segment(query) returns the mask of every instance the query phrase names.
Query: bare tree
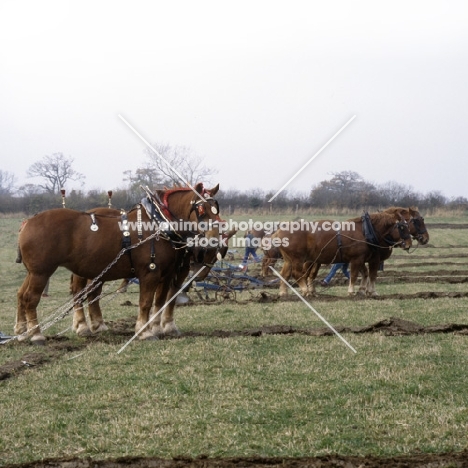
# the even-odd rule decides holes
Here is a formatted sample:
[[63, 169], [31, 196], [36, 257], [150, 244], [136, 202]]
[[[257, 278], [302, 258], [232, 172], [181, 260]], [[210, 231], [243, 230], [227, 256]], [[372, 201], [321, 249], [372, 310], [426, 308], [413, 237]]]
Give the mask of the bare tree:
[[0, 195], [10, 195], [14, 192], [15, 188], [16, 178], [15, 176], [7, 171], [0, 170]]
[[[152, 146], [160, 155], [156, 154], [150, 149], [146, 149], [145, 152], [149, 161], [143, 170], [157, 175], [159, 179], [159, 185], [166, 185], [170, 186], [183, 184], [188, 181], [192, 186], [199, 182], [210, 182], [209, 178], [218, 172], [216, 169], [205, 166], [201, 157], [195, 155], [189, 147], [183, 146], [173, 146], [168, 144], [157, 143]], [[172, 169], [174, 169], [185, 179], [181, 180], [180, 176]], [[161, 155], [167, 163], [162, 160]]]
[[77, 181], [85, 178], [84, 174], [79, 173], [72, 168], [73, 158], [69, 157], [65, 157], [62, 153], [55, 153], [49, 156], [46, 155], [42, 160], [37, 162], [30, 166], [27, 172], [27, 177], [40, 177], [46, 180], [43, 184], [38, 184], [38, 186], [48, 193], [59, 193], [60, 189], [65, 186], [68, 180]]
[[375, 187], [371, 184], [365, 181], [358, 173], [351, 171], [341, 171], [343, 172], [333, 173], [332, 179], [321, 182], [312, 189], [310, 197], [313, 204], [320, 207], [331, 206], [338, 208], [355, 208], [372, 203], [375, 193]]

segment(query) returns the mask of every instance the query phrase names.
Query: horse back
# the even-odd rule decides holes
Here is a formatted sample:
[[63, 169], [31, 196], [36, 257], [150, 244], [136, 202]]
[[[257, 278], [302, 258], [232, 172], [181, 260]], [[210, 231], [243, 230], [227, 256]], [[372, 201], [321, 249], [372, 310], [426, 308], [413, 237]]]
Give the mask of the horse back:
[[113, 223], [102, 217], [94, 223], [98, 230], [92, 230], [93, 222], [91, 216], [86, 213], [62, 208], [44, 211], [30, 218], [19, 234], [19, 247], [24, 265], [29, 271], [40, 272], [53, 272], [59, 266], [63, 266], [75, 272], [83, 268], [93, 270], [92, 263], [98, 265], [106, 261], [111, 262], [120, 249], [122, 235], [117, 220], [113, 219]]

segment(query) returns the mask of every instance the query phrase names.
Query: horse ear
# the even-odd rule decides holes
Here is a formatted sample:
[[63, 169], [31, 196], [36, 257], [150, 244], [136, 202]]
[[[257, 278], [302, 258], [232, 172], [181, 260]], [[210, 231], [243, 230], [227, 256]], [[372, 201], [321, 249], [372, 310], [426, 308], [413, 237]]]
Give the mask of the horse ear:
[[209, 190], [207, 190], [212, 198], [219, 190], [219, 184], [216, 185], [216, 186]]
[[204, 188], [203, 183], [200, 182], [195, 185], [195, 190], [200, 194], [202, 194], [204, 190]]

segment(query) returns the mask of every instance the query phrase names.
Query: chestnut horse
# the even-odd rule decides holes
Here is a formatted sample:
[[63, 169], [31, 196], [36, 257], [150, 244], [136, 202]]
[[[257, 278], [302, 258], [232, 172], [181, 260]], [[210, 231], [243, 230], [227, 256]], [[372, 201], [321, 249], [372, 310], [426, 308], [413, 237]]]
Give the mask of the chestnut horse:
[[398, 214], [404, 218], [408, 224], [411, 235], [413, 239], [418, 241], [419, 244], [424, 245], [428, 243], [429, 239], [429, 234], [426, 227], [424, 223], [424, 218], [420, 215], [419, 211], [415, 208], [407, 207], [409, 208], [397, 207], [390, 207], [382, 212], [393, 214]]
[[[75, 303], [72, 328], [79, 336], [87, 336], [107, 330], [102, 314], [98, 298], [101, 294], [102, 284], [85, 297], [80, 293], [90, 281], [72, 273], [70, 287], [72, 295], [79, 298]], [[185, 281], [190, 271], [194, 273], [198, 272], [197, 276], [192, 278], [193, 281], [201, 281], [206, 277], [215, 263], [226, 255], [228, 249], [227, 242], [237, 231], [233, 230], [220, 235], [221, 240], [216, 247], [186, 247], [187, 254], [176, 278], [176, 287], [167, 294], [166, 301], [170, 299], [174, 293], [178, 291]], [[174, 323], [173, 314], [177, 301], [172, 301], [154, 321], [153, 330], [156, 336], [165, 335], [179, 335], [180, 333]], [[88, 212], [103, 215], [119, 215], [120, 211], [106, 208], [97, 208]], [[89, 302], [88, 306], [89, 326], [86, 320], [84, 309], [84, 302], [87, 298]], [[126, 287], [129, 281], [125, 279], [119, 287], [119, 290]], [[187, 257], [191, 261], [187, 269]], [[200, 271], [202, 265], [204, 269]]]
[[[415, 240], [417, 240], [418, 244], [424, 245], [428, 243], [429, 239], [429, 234], [424, 223], [424, 219], [416, 208], [391, 207], [384, 210], [383, 212], [395, 215], [399, 215], [407, 222], [411, 236]], [[366, 289], [366, 293], [369, 295], [376, 295], [375, 286], [377, 275], [377, 270], [374, 269], [369, 275], [364, 265], [362, 272], [363, 278], [368, 278]], [[379, 249], [380, 259], [379, 264], [385, 261], [391, 256], [392, 250], [390, 249]]]
[[[102, 282], [123, 278], [138, 277], [140, 285], [139, 311], [135, 329], [138, 333], [148, 321], [153, 301], [156, 294], [156, 309], [164, 305], [167, 296], [178, 284], [177, 275], [189, 265], [186, 248], [189, 240], [206, 235], [218, 238], [219, 206], [213, 198], [220, 185], [208, 190], [200, 183], [194, 187], [199, 196], [189, 188], [176, 188], [164, 191], [157, 191], [155, 199], [151, 199], [151, 215], [139, 206], [120, 217], [106, 216], [67, 209], [53, 209], [38, 214], [29, 220], [20, 231], [18, 244], [21, 257], [28, 273], [18, 292], [18, 305], [15, 332], [21, 340], [29, 336], [34, 344], [43, 344], [45, 340], [38, 323], [37, 308], [43, 290], [49, 278], [59, 266], [63, 266], [82, 278], [97, 278]], [[158, 227], [158, 214], [167, 220], [189, 221], [191, 226], [196, 226], [196, 230], [172, 230], [168, 233]], [[169, 310], [165, 322], [159, 323], [165, 333], [176, 329], [172, 314]], [[159, 331], [153, 326], [140, 334], [139, 339], [152, 339]], [[145, 224], [154, 228], [149, 232], [142, 228]]]
[[[341, 231], [330, 229], [336, 222], [325, 220], [314, 222], [314, 232], [303, 230], [291, 232], [284, 230], [277, 231], [275, 235], [289, 242], [283, 242], [279, 249], [284, 260], [281, 276], [286, 279], [292, 277], [298, 279], [298, 283], [304, 295], [315, 295], [315, 287], [314, 282], [321, 264], [342, 263], [349, 263], [351, 268], [351, 275], [348, 293], [354, 295], [354, 287], [359, 271], [363, 275], [359, 293], [366, 293], [368, 276], [372, 278], [376, 277], [381, 257], [381, 252], [389, 253], [394, 246], [398, 245], [407, 250], [412, 246], [411, 237], [407, 223], [398, 213], [376, 213], [368, 216], [376, 235], [376, 240], [369, 241], [363, 231], [364, 222], [363, 218], [353, 218], [341, 224], [347, 226], [349, 230]], [[285, 295], [288, 287], [281, 281], [280, 288], [280, 295]], [[366, 261], [370, 266], [367, 274]]]
[[268, 277], [271, 273], [270, 266], [273, 267], [278, 260], [282, 258], [279, 246], [275, 245], [272, 245], [272, 241], [276, 238], [276, 232], [270, 235], [268, 234], [263, 238], [268, 240], [270, 245], [267, 249], [268, 244], [264, 241], [262, 264], [261, 273], [262, 277]]

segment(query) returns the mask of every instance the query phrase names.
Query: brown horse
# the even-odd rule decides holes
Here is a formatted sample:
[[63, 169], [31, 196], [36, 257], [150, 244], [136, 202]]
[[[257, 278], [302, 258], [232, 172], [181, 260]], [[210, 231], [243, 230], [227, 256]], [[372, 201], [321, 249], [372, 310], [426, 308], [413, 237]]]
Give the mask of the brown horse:
[[[428, 243], [429, 239], [429, 234], [424, 223], [424, 219], [420, 214], [417, 209], [412, 208], [394, 207], [390, 207], [382, 212], [402, 217], [407, 222], [411, 236], [415, 240], [417, 240], [418, 244], [424, 245]], [[376, 295], [375, 285], [377, 277], [378, 267], [374, 264], [373, 268], [369, 268], [368, 279], [366, 290], [367, 295]], [[380, 256], [378, 265], [379, 265], [390, 257], [393, 249], [379, 249], [378, 252]], [[366, 277], [367, 272], [364, 267], [362, 272], [363, 278]]]
[[[71, 293], [78, 298], [74, 306], [73, 324], [72, 328], [79, 336], [87, 336], [101, 332], [108, 329], [104, 321], [98, 298], [101, 294], [102, 284], [85, 298], [81, 293], [90, 281], [72, 273], [71, 280]], [[228, 249], [227, 242], [237, 231], [233, 230], [221, 234], [221, 241], [217, 247], [187, 247], [187, 253], [191, 263], [187, 270], [186, 258], [176, 277], [178, 287], [167, 294], [166, 301], [171, 298], [174, 292], [178, 291], [185, 281], [190, 271], [194, 274], [198, 272], [196, 277], [190, 278], [194, 281], [201, 281], [206, 277], [217, 260], [224, 258]], [[179, 335], [179, 331], [173, 322], [173, 310], [178, 301], [174, 301], [164, 309], [163, 313], [154, 319], [153, 331], [157, 337], [164, 334]], [[103, 215], [110, 214], [119, 215], [119, 211], [106, 208], [97, 208], [89, 212]], [[89, 326], [86, 319], [84, 308], [84, 299], [88, 299], [88, 306]], [[120, 291], [128, 285], [129, 280], [125, 278], [117, 290]], [[168, 325], [171, 321], [171, 313], [173, 325]], [[183, 293], [177, 298], [182, 297]]]
[[[150, 214], [139, 206], [120, 217], [107, 216], [64, 209], [48, 210], [30, 218], [19, 234], [19, 251], [28, 273], [18, 292], [18, 307], [15, 333], [23, 340], [28, 335], [33, 343], [44, 343], [45, 339], [41, 332], [37, 318], [37, 307], [43, 290], [49, 278], [59, 266], [63, 266], [82, 278], [94, 278], [103, 282], [116, 279], [135, 277], [139, 278], [140, 288], [139, 313], [135, 328], [138, 333], [147, 323], [155, 294], [157, 310], [163, 306], [170, 291], [179, 285], [177, 275], [189, 266], [186, 247], [191, 239], [199, 239], [203, 236], [218, 237], [219, 208], [217, 202], [212, 197], [218, 192], [219, 185], [207, 191], [201, 183], [195, 186], [198, 196], [190, 188], [177, 188], [165, 191], [157, 191], [155, 199], [151, 200]], [[163, 230], [158, 223], [158, 214], [167, 220], [187, 221], [181, 230]], [[168, 311], [160, 325], [165, 332], [176, 331], [172, 311]], [[153, 327], [142, 332], [139, 339], [154, 338], [159, 331]], [[145, 225], [151, 229], [142, 229]]]
[[[282, 258], [279, 246], [274, 245], [274, 241], [277, 237], [276, 231], [270, 235], [268, 233], [264, 236], [262, 265], [261, 272], [263, 278], [271, 274], [270, 266], [273, 268], [277, 261]], [[270, 244], [268, 249], [266, 247]], [[268, 240], [270, 242], [264, 242]]]
[[384, 210], [385, 213], [398, 214], [404, 218], [408, 224], [410, 232], [413, 238], [413, 239], [417, 240], [419, 244], [424, 245], [428, 243], [429, 239], [429, 234], [426, 227], [424, 222], [424, 218], [420, 215], [419, 211], [415, 208], [407, 207], [409, 208], [397, 207], [391, 207]]
[[[424, 219], [420, 214], [418, 210], [414, 208], [391, 207], [384, 210], [383, 212], [403, 217], [402, 218], [407, 222], [411, 236], [415, 240], [417, 240], [418, 244], [424, 245], [428, 243], [429, 239], [429, 234], [424, 223]], [[361, 272], [363, 278], [367, 278], [366, 293], [369, 295], [376, 295], [375, 284], [377, 277], [378, 268], [374, 267], [368, 272], [365, 266]], [[391, 256], [392, 250], [390, 249], [379, 249], [379, 265]]]
[[[349, 228], [343, 231], [330, 228], [338, 224], [333, 221], [325, 220], [314, 222], [312, 232], [304, 229], [292, 232], [284, 230], [279, 231], [277, 235], [288, 242], [283, 242], [280, 248], [284, 263], [281, 275], [286, 279], [292, 277], [298, 279], [298, 283], [304, 295], [315, 295], [315, 287], [314, 282], [321, 264], [342, 263], [349, 263], [351, 267], [351, 276], [348, 293], [354, 295], [354, 287], [359, 271], [363, 275], [360, 288], [360, 293], [365, 293], [367, 286], [367, 270], [365, 263], [369, 263], [369, 275], [376, 275], [380, 261], [382, 251], [389, 252], [394, 246], [398, 245], [405, 249], [409, 249], [411, 245], [411, 237], [408, 226], [399, 214], [378, 213], [370, 215], [370, 221], [376, 236], [375, 240], [371, 241], [367, 239], [363, 229], [365, 222], [362, 217], [352, 219], [340, 224]], [[287, 293], [286, 284], [280, 283], [280, 296]]]

